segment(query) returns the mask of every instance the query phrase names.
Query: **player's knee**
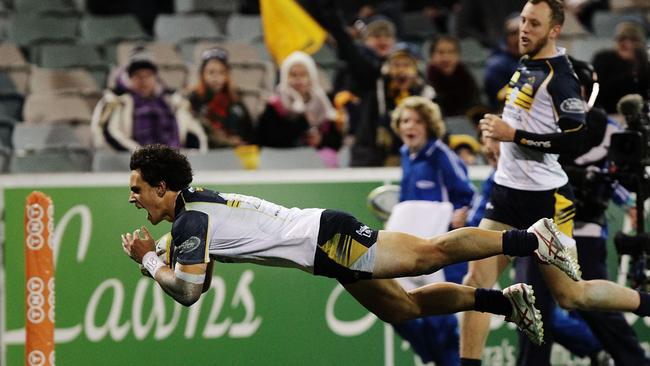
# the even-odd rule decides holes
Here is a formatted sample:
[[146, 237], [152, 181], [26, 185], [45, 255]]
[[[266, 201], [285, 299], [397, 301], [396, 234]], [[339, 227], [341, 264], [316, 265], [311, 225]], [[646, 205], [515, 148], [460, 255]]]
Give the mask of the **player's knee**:
[[418, 317], [415, 313], [407, 310], [403, 310], [401, 311], [385, 311], [375, 312], [375, 315], [382, 321], [386, 323], [393, 324], [399, 324]]
[[387, 306], [379, 311], [373, 311], [378, 318], [387, 323], [392, 324], [399, 324], [422, 316], [423, 314], [418, 300], [411, 292], [407, 292], [405, 297], [401, 297], [401, 299], [393, 299], [391, 306]]
[[432, 269], [435, 270], [441, 268], [450, 263], [453, 242], [448, 235], [443, 235], [427, 239], [428, 242], [426, 246], [428, 249], [428, 254], [423, 258], [428, 258], [434, 268]]
[[556, 297], [556, 300], [559, 306], [563, 309], [569, 311], [575, 310], [579, 308], [576, 303], [574, 298], [568, 294], [564, 293], [561, 295]]
[[390, 324], [399, 324], [404, 322], [409, 319], [407, 319], [401, 314], [396, 313], [392, 313], [386, 312], [388, 313], [376, 314], [378, 318], [384, 322]]
[[561, 308], [569, 311], [584, 308], [584, 303], [582, 295], [581, 297], [582, 291], [576, 286], [574, 287], [565, 287], [559, 288], [554, 291], [554, 296], [558, 304]]

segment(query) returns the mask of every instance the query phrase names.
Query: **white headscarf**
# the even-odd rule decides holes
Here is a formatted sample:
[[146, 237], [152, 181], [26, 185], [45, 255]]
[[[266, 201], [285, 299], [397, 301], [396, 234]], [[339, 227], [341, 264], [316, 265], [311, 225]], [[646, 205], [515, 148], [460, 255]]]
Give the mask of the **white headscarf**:
[[[299, 51], [295, 51], [288, 56], [282, 63], [280, 71], [280, 81], [277, 87], [277, 91], [283, 106], [291, 112], [298, 114], [305, 114], [309, 123], [313, 128], [319, 125], [325, 120], [333, 120], [336, 115], [336, 111], [327, 96], [319, 81], [316, 65], [313, 59], [306, 53]], [[288, 82], [289, 69], [296, 64], [302, 64], [307, 70], [311, 83], [310, 100], [306, 103], [298, 91], [291, 87]]]

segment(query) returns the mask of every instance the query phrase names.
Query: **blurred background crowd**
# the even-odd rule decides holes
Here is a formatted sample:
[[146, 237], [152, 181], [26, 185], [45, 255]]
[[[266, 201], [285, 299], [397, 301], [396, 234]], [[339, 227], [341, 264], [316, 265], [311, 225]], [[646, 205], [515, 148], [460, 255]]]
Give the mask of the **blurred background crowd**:
[[[403, 98], [418, 95], [438, 103], [447, 132], [439, 137], [469, 165], [488, 163], [481, 153], [476, 124], [485, 112], [500, 113], [506, 85], [518, 63], [518, 14], [526, 0], [330, 1], [304, 1], [303, 7], [327, 33], [326, 41], [314, 54], [295, 52], [278, 61], [269, 51], [269, 44], [283, 39], [268, 39], [273, 23], [264, 23], [258, 1], [234, 0], [97, 1], [93, 0], [0, 0], [0, 172], [7, 173], [62, 171], [125, 171], [129, 153], [140, 145], [157, 142], [187, 150], [197, 169], [244, 169], [291, 166], [306, 167], [399, 166], [402, 136], [390, 126], [391, 114]], [[602, 89], [597, 103], [616, 115], [616, 103], [623, 95], [648, 91], [647, 40], [650, 2], [642, 0], [566, 0], [567, 17], [559, 44], [573, 57], [593, 63]], [[286, 1], [270, 2], [280, 8]]]

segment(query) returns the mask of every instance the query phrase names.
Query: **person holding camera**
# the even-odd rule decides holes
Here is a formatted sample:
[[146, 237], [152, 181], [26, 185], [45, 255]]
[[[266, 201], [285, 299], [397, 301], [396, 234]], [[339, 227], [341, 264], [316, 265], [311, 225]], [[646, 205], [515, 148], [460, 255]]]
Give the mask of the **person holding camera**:
[[[600, 279], [608, 279], [607, 258], [607, 243], [608, 231], [605, 213], [610, 200], [627, 210], [634, 223], [636, 214], [635, 206], [629, 191], [607, 173], [610, 162], [607, 157], [612, 134], [622, 131], [622, 127], [612, 119], [608, 118], [604, 110], [593, 107], [586, 115], [588, 137], [584, 149], [579, 153], [562, 155], [559, 160], [575, 193], [576, 215], [574, 219], [574, 238], [576, 242], [579, 260], [585, 280]], [[635, 332], [625, 319], [622, 313], [610, 311], [598, 311], [594, 312], [578, 311], [579, 315], [588, 325], [605, 350], [610, 354], [616, 365], [650, 365], [650, 359], [646, 358]], [[594, 82], [599, 80], [591, 64], [571, 58], [572, 65], [587, 97], [592, 93]]]
[[634, 22], [626, 21], [617, 25], [615, 32], [615, 49], [600, 50], [594, 57], [592, 63], [599, 76], [599, 82], [602, 88], [597, 101], [610, 114], [617, 114], [617, 102], [625, 95], [637, 93], [647, 98], [650, 78], [650, 66], [645, 48], [646, 41], [645, 32], [642, 26]]

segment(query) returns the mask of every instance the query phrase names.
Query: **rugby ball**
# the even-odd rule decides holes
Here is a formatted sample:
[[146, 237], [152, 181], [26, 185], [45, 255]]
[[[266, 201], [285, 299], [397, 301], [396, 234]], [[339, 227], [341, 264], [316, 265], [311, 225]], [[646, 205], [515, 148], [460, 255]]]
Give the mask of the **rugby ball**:
[[394, 206], [399, 203], [400, 191], [400, 186], [396, 185], [388, 184], [377, 187], [370, 192], [367, 197], [368, 208], [379, 220], [386, 221], [389, 217]]
[[163, 262], [168, 265], [170, 260], [169, 255], [169, 249], [172, 241], [171, 232], [168, 232], [158, 239], [156, 243], [156, 250], [155, 248], [156, 253]]

